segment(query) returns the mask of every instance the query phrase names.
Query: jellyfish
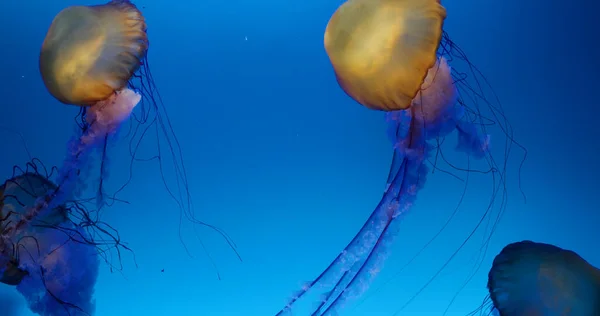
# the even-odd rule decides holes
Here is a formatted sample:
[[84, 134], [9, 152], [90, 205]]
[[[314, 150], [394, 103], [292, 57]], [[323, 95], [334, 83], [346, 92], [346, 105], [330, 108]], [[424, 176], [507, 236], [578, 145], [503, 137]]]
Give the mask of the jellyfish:
[[[55, 17], [43, 43], [39, 59], [40, 72], [47, 90], [61, 102], [85, 107], [82, 118], [85, 127], [67, 143], [67, 155], [52, 181], [36, 172], [24, 172], [7, 180], [2, 188], [0, 263], [2, 282], [15, 286], [26, 299], [31, 310], [42, 315], [90, 315], [94, 313], [93, 290], [98, 272], [100, 252], [94, 238], [97, 234], [110, 235], [109, 231], [90, 215], [79, 199], [89, 181], [87, 169], [91, 168], [90, 159], [95, 150], [105, 148], [106, 139], [115, 136], [143, 96], [125, 85], [139, 67], [140, 60], [147, 48], [144, 20], [137, 8], [127, 1], [114, 1], [104, 6], [84, 7], [78, 6], [65, 9]], [[38, 171], [36, 160], [27, 166]], [[101, 209], [102, 203], [97, 201], [96, 207]]]
[[[105, 5], [93, 6], [72, 6], [61, 11], [54, 19], [42, 44], [39, 59], [40, 74], [47, 89], [53, 97], [63, 103], [85, 107], [85, 125], [81, 134], [72, 142], [69, 157], [64, 163], [71, 165], [60, 170], [71, 173], [64, 175], [65, 181], [59, 181], [60, 185], [70, 184], [74, 187], [63, 190], [70, 193], [75, 187], [75, 182], [66, 180], [83, 166], [87, 166], [89, 157], [95, 149], [102, 148], [109, 134], [115, 134], [118, 128], [130, 115], [134, 107], [141, 101], [141, 94], [127, 87], [127, 82], [139, 67], [141, 58], [145, 55], [148, 45], [145, 22], [139, 10], [128, 1], [113, 1]], [[99, 207], [102, 202], [102, 195], [99, 195]]]
[[489, 295], [477, 311], [483, 311], [489, 307], [493, 313], [504, 316], [525, 315], [600, 315], [600, 270], [589, 263], [576, 253], [550, 244], [540, 243], [529, 241], [522, 241], [507, 245], [495, 258], [488, 275], [488, 285]]
[[39, 160], [33, 160], [24, 171], [15, 167], [15, 173], [0, 186], [0, 282], [15, 287], [25, 298], [31, 311], [41, 315], [92, 315], [95, 309], [93, 294], [99, 267], [98, 245], [94, 241], [89, 228], [96, 227], [96, 223], [78, 221], [78, 215], [89, 215], [81, 205], [65, 194], [61, 194], [64, 203], [53, 203], [52, 209], [45, 209], [43, 201], [59, 189], [49, 178], [50, 174], [44, 174], [39, 170], [46, 170]]
[[[79, 173], [75, 173], [75, 178], [64, 179], [66, 173], [55, 167], [48, 169], [39, 159], [31, 157], [31, 161], [27, 163], [25, 168], [13, 167], [13, 175], [0, 186], [0, 282], [14, 287], [24, 296], [31, 311], [41, 315], [93, 315], [95, 308], [93, 297], [95, 283], [98, 275], [100, 259], [111, 265], [110, 257], [114, 251], [120, 260], [122, 251], [134, 252], [121, 241], [117, 231], [108, 224], [100, 220], [97, 211], [91, 210], [85, 204], [90, 200], [78, 198], [79, 191], [64, 192], [65, 188], [73, 188], [67, 182], [84, 182]], [[62, 181], [63, 189], [50, 178], [55, 178]], [[64, 168], [70, 171], [71, 165], [65, 164]]]
[[[194, 211], [181, 149], [151, 73], [148, 60], [149, 43], [145, 18], [140, 10], [129, 0], [113, 0], [105, 4], [86, 6], [72, 6], [63, 10], [54, 18], [43, 43], [39, 59], [40, 72], [45, 85], [50, 94], [60, 102], [80, 107], [76, 117], [78, 133], [76, 143], [72, 145], [79, 154], [69, 156], [78, 161], [68, 161], [73, 170], [83, 170], [92, 174], [90, 159], [99, 159], [99, 182], [80, 184], [75, 189], [92, 189], [96, 191], [97, 209], [111, 205], [118, 201], [117, 194], [123, 190], [133, 177], [133, 163], [140, 161], [154, 161], [158, 163], [163, 183], [168, 195], [173, 199], [182, 214], [195, 228], [199, 225], [217, 231], [241, 259], [228, 235], [217, 227], [199, 220]], [[129, 140], [129, 151], [131, 155], [128, 163], [130, 170], [124, 183], [112, 194], [107, 192], [106, 185], [110, 162], [109, 152], [111, 145], [117, 142], [120, 128], [131, 115], [131, 119], [125, 138]], [[143, 156], [139, 152], [140, 147], [154, 136], [157, 150], [149, 156]], [[174, 172], [174, 176], [162, 174], [167, 170]], [[81, 162], [86, 168], [74, 168]], [[139, 111], [133, 111], [139, 102]], [[182, 238], [184, 249], [189, 252]]]
[[[479, 171], [493, 173], [492, 181], [505, 183], [504, 169], [495, 165], [490, 146], [490, 135], [486, 132], [487, 118], [481, 114], [478, 101], [487, 104], [491, 113], [504, 120], [501, 109], [485, 97], [485, 93], [468, 83], [463, 72], [457, 72], [450, 66], [452, 62], [461, 61], [467, 66], [476, 81], [484, 78], [443, 30], [446, 11], [438, 0], [350, 0], [343, 3], [334, 13], [326, 27], [323, 45], [333, 68], [335, 77], [341, 89], [356, 102], [369, 109], [383, 112], [388, 126], [388, 134], [393, 145], [393, 158], [382, 198], [363, 226], [349, 243], [320, 275], [302, 287], [276, 315], [292, 315], [300, 300], [306, 299], [312, 303], [310, 315], [335, 315], [364, 294], [374, 278], [382, 268], [403, 220], [416, 202], [417, 194], [424, 186], [428, 175], [435, 170], [443, 170], [438, 166], [439, 160], [445, 160], [441, 147], [447, 135], [456, 134], [456, 149], [468, 158], [484, 160], [489, 164], [489, 170]], [[504, 122], [499, 123], [509, 139], [508, 144], [513, 144], [509, 125]], [[307, 293], [322, 290], [319, 299], [310, 300]], [[491, 218], [491, 212], [487, 209], [482, 218]], [[502, 201], [498, 207], [502, 210]]]
[[[122, 251], [134, 252], [121, 241], [118, 232], [107, 223], [100, 221], [98, 211], [88, 207], [90, 199], [80, 197], [81, 191], [73, 184], [86, 184], [85, 173], [74, 170], [78, 167], [77, 158], [86, 152], [79, 152], [88, 143], [87, 138], [93, 138], [93, 133], [83, 135], [78, 142], [71, 142], [68, 153], [62, 168], [53, 167], [47, 168], [39, 158], [32, 157], [22, 136], [18, 133], [30, 159], [23, 168], [17, 165], [13, 167], [12, 175], [0, 187], [0, 282], [15, 287], [25, 298], [30, 309], [39, 315], [92, 315], [96, 307], [93, 298], [94, 288], [99, 270], [99, 264], [102, 260], [113, 268], [111, 257], [114, 253], [120, 262]], [[105, 126], [105, 117], [101, 117], [96, 127]], [[108, 109], [102, 114], [111, 113]]]

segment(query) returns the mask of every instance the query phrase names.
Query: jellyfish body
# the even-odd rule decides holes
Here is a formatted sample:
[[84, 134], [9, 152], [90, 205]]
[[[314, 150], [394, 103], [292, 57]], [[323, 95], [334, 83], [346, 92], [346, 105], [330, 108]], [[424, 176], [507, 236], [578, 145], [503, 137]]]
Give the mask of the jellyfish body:
[[507, 245], [495, 258], [488, 275], [488, 288], [491, 300], [495, 309], [503, 316], [524, 315], [590, 315], [600, 315], [600, 270], [590, 264], [573, 251], [562, 249], [553, 245], [528, 241], [523, 241]]
[[17, 290], [25, 297], [30, 309], [39, 315], [90, 315], [95, 311], [92, 298], [93, 290], [98, 273], [99, 262], [96, 248], [85, 243], [82, 239], [88, 238], [88, 232], [81, 226], [70, 220], [66, 204], [59, 204], [51, 209], [42, 211], [39, 200], [45, 200], [50, 192], [58, 191], [58, 186], [38, 173], [26, 172], [6, 181], [0, 188], [0, 213], [2, 226], [0, 230], [0, 263], [2, 264], [0, 282], [16, 286]]
[[[99, 233], [114, 239], [118, 248], [118, 240], [106, 232], [108, 227], [92, 220], [83, 206], [75, 201], [88, 180], [82, 170], [87, 167], [90, 155], [106, 136], [114, 134], [119, 126], [123, 123], [142, 97], [132, 90], [124, 89], [95, 104], [88, 116], [89, 126], [83, 133], [68, 143], [68, 151], [62, 167], [58, 169], [56, 185], [37, 173], [28, 172], [10, 179], [1, 187], [0, 218], [0, 282], [17, 286], [17, 290], [25, 297], [31, 310], [41, 315], [90, 315], [94, 313], [93, 291], [98, 273], [99, 263], [97, 246], [102, 245], [93, 240], [90, 233]], [[66, 202], [72, 204], [77, 213], [67, 214]]]
[[[124, 89], [113, 94], [106, 100], [97, 102], [87, 116], [90, 123], [87, 130], [69, 142], [67, 156], [57, 174], [57, 184], [45, 184], [43, 193], [31, 195], [31, 199], [19, 204], [23, 210], [19, 212], [10, 211], [16, 206], [5, 202], [6, 214], [22, 214], [17, 218], [8, 217], [8, 223], [16, 223], [14, 227], [10, 226], [2, 231], [2, 236], [5, 241], [4, 248], [20, 254], [15, 257], [5, 255], [0, 257], [7, 258], [11, 269], [3, 272], [18, 276], [25, 274], [19, 281], [14, 276], [8, 280], [17, 282], [17, 289], [26, 299], [31, 310], [42, 315], [91, 315], [94, 311], [93, 291], [98, 274], [99, 262], [97, 245], [90, 236], [90, 230], [106, 234], [106, 227], [101, 227], [90, 219], [88, 214], [84, 210], [80, 215], [81, 223], [65, 217], [63, 204], [76, 199], [88, 180], [82, 169], [89, 167], [89, 157], [108, 135], [114, 134], [140, 100], [141, 96], [132, 90]], [[32, 176], [25, 174], [29, 183]], [[76, 206], [81, 211], [81, 206]]]
[[394, 145], [394, 154], [385, 191], [381, 200], [364, 225], [353, 239], [323, 273], [319, 277], [308, 284], [278, 315], [283, 315], [291, 311], [294, 303], [310, 290], [317, 287], [331, 287], [324, 299], [319, 302], [312, 315], [335, 315], [350, 301], [362, 295], [381, 268], [389, 252], [389, 248], [398, 232], [402, 220], [415, 202], [419, 190], [424, 186], [428, 170], [426, 161], [434, 148], [427, 142], [444, 136], [456, 130], [459, 135], [460, 148], [467, 149], [469, 154], [480, 157], [487, 151], [487, 136], [469, 132], [476, 130], [468, 128], [470, 123], [461, 121], [464, 109], [457, 102], [458, 93], [450, 75], [451, 70], [446, 61], [442, 56], [430, 70], [419, 91], [408, 110], [392, 111], [386, 113], [389, 135]]
[[[90, 106], [85, 111], [87, 115], [85, 122], [84, 135], [73, 144], [74, 153], [69, 156], [83, 163], [88, 163], [84, 158], [89, 157], [92, 149], [103, 147], [109, 135], [115, 133], [118, 126], [128, 118], [134, 107], [141, 99], [141, 95], [127, 89], [128, 82], [140, 66], [141, 60], [145, 57], [148, 47], [145, 19], [135, 5], [128, 1], [116, 0], [103, 5], [89, 6], [72, 6], [61, 11], [54, 19], [43, 42], [39, 58], [40, 73], [47, 89], [55, 98], [63, 103], [82, 106]], [[79, 170], [73, 166], [61, 170]], [[102, 204], [103, 199], [100, 195], [97, 204]]]
[[[461, 92], [475, 100], [483, 99], [482, 94], [466, 84], [462, 74], [456, 74], [451, 68], [448, 60], [456, 58], [468, 62], [464, 55], [441, 29], [446, 12], [437, 0], [414, 1], [410, 0], [350, 0], [341, 5], [330, 20], [325, 33], [325, 48], [333, 67], [338, 84], [350, 97], [367, 108], [384, 111], [388, 127], [388, 132], [394, 148], [393, 158], [383, 196], [361, 229], [344, 249], [318, 277], [304, 286], [277, 315], [293, 314], [298, 301], [308, 296], [309, 291], [325, 288], [323, 296], [313, 302], [312, 315], [335, 315], [350, 302], [363, 294], [383, 266], [404, 217], [415, 203], [418, 193], [424, 186], [431, 165], [437, 168], [431, 161], [432, 152], [438, 155], [440, 140], [454, 132], [458, 137], [456, 150], [474, 158], [490, 158], [490, 136], [486, 133], [477, 111], [467, 106], [469, 100], [462, 99]], [[477, 69], [469, 63], [470, 69]]]
[[27, 207], [27, 205], [34, 205], [37, 199], [44, 196], [48, 191], [56, 189], [55, 185], [41, 176], [34, 173], [27, 173], [7, 180], [0, 188], [0, 218], [2, 221], [2, 227], [0, 227], [0, 234], [3, 238], [2, 245], [2, 253], [0, 266], [3, 272], [0, 278], [0, 282], [10, 285], [18, 285], [28, 273], [27, 271], [19, 268], [19, 263], [16, 254], [18, 250], [12, 246], [18, 244], [18, 241], [40, 231], [37, 225], [46, 225], [50, 226], [64, 224], [67, 220], [66, 209], [60, 205], [55, 209], [47, 213], [45, 218], [34, 216]]
[[[74, 141], [70, 160], [75, 159], [80, 162], [87, 163], [84, 158], [89, 157], [91, 150], [103, 145], [109, 134], [114, 134], [119, 126], [128, 118], [134, 107], [141, 101], [141, 95], [128, 89], [128, 82], [139, 68], [148, 48], [145, 19], [135, 5], [125, 0], [115, 0], [103, 5], [68, 7], [57, 14], [48, 30], [40, 51], [39, 62], [40, 73], [44, 83], [50, 94], [63, 103], [82, 106], [87, 106], [84, 132], [80, 139]], [[60, 170], [79, 170], [75, 165]], [[66, 163], [74, 163], [67, 159]]]

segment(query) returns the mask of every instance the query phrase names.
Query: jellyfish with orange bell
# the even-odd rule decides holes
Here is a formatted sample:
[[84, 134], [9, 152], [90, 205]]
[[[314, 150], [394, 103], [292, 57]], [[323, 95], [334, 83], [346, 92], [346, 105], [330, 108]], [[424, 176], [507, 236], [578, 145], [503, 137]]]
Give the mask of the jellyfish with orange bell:
[[[141, 93], [127, 87], [129, 81], [139, 68], [148, 48], [145, 19], [135, 5], [128, 1], [119, 0], [102, 5], [88, 6], [72, 6], [61, 11], [54, 19], [43, 42], [39, 58], [40, 74], [47, 89], [53, 97], [63, 103], [82, 107], [83, 126], [80, 134], [73, 139], [69, 147], [70, 152], [62, 170], [78, 170], [87, 167], [89, 158], [95, 150], [104, 148], [107, 141], [129, 117], [142, 98]], [[63, 182], [74, 185], [76, 181], [67, 181], [73, 176], [66, 172], [64, 181], [58, 181], [60, 186]]]
[[[384, 112], [393, 149], [393, 158], [382, 198], [363, 226], [350, 242], [318, 277], [305, 284], [276, 315], [286, 315], [294, 312], [301, 300], [310, 299], [308, 293], [322, 290], [322, 295], [312, 303], [309, 315], [335, 315], [352, 301], [362, 296], [380, 270], [400, 229], [402, 220], [416, 202], [417, 194], [423, 187], [429, 173], [440, 168], [438, 164], [443, 139], [453, 133], [458, 136], [456, 148], [467, 156], [488, 161], [491, 174], [500, 175], [499, 182], [505, 182], [504, 171], [496, 166], [490, 148], [490, 135], [486, 133], [487, 119], [480, 114], [479, 103], [488, 104], [490, 111], [497, 115], [501, 110], [492, 104], [493, 100], [472, 86], [461, 72], [455, 72], [449, 64], [453, 61], [471, 71], [474, 81], [485, 79], [442, 28], [448, 12], [438, 0], [350, 0], [343, 3], [331, 17], [325, 31], [324, 46], [340, 88], [354, 101], [369, 109]], [[506, 122], [501, 121], [502, 130], [513, 144]], [[488, 218], [493, 216], [485, 210], [483, 217]]]
[[[181, 214], [188, 221], [181, 221], [180, 225], [190, 224], [194, 226], [194, 237], [199, 226], [218, 231], [235, 252], [234, 244], [223, 231], [198, 219], [194, 212], [182, 151], [168, 115], [167, 110], [153, 78], [148, 57], [150, 44], [145, 17], [136, 5], [128, 0], [113, 0], [105, 4], [86, 6], [72, 6], [61, 11], [52, 22], [42, 46], [39, 61], [40, 73], [47, 89], [53, 97], [62, 103], [76, 106], [79, 110], [76, 119], [79, 134], [70, 146], [70, 150], [78, 153], [69, 155], [72, 159], [64, 163], [86, 170], [87, 175], [96, 171], [99, 164], [99, 182], [77, 183], [76, 190], [96, 190], [96, 207], [100, 209], [119, 201], [117, 195], [131, 180], [134, 175], [133, 164], [140, 161], [156, 162], [161, 173], [160, 181], [164, 185], [166, 194], [173, 199]], [[124, 184], [110, 194], [106, 187], [111, 161], [110, 149], [123, 138], [128, 142], [127, 151], [132, 155], [124, 159], [131, 169], [125, 176]], [[128, 127], [126, 135], [119, 135], [118, 131], [123, 127]], [[100, 160], [95, 164], [91, 164], [90, 159]], [[188, 250], [182, 237], [183, 247]]]
[[[75, 6], [66, 8], [55, 17], [43, 43], [39, 60], [40, 72], [46, 87], [52, 96], [62, 103], [77, 106], [79, 110], [76, 120], [81, 138], [70, 147], [82, 153], [70, 156], [85, 164], [91, 157], [100, 161], [99, 182], [81, 184], [77, 187], [96, 191], [97, 209], [119, 201], [117, 196], [135, 175], [133, 164], [140, 161], [155, 162], [162, 175], [160, 181], [185, 220], [180, 225], [193, 224], [195, 237], [198, 226], [217, 231], [235, 252], [235, 245], [222, 230], [198, 219], [192, 207], [192, 200], [182, 150], [168, 115], [167, 109], [152, 76], [148, 55], [150, 45], [145, 17], [135, 4], [128, 0], [113, 0], [103, 5]], [[130, 172], [122, 174], [124, 183], [110, 194], [105, 184], [108, 176], [111, 162], [110, 149], [119, 141], [117, 132], [122, 125], [127, 127], [125, 135], [121, 135], [128, 143], [127, 151], [132, 155], [123, 159], [130, 166]], [[182, 237], [183, 247], [188, 250]], [[80, 148], [83, 143], [88, 149]], [[78, 163], [70, 160], [69, 165]]]

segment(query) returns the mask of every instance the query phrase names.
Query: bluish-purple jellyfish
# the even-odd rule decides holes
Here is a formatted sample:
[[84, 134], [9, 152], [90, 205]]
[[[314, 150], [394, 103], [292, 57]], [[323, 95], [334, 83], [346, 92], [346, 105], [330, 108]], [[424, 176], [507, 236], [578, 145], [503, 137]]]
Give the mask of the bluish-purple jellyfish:
[[[81, 170], [87, 167], [89, 154], [99, 145], [106, 136], [113, 134], [129, 115], [140, 99], [140, 95], [131, 90], [125, 90], [116, 94], [98, 108], [92, 110], [88, 116], [89, 128], [77, 138], [69, 142], [67, 156], [62, 167], [57, 169], [55, 173], [40, 172], [40, 161], [34, 160], [23, 170], [15, 167], [14, 175], [0, 187], [0, 282], [16, 286], [18, 291], [25, 297], [31, 310], [39, 315], [92, 315], [94, 311], [93, 291], [97, 276], [101, 253], [99, 249], [104, 245], [108, 234], [119, 248], [119, 237], [111, 234], [110, 227], [98, 221], [85, 207], [79, 196], [87, 180]], [[55, 183], [51, 181], [50, 177], [56, 177]]]
[[[481, 74], [442, 29], [447, 12], [438, 0], [350, 0], [343, 3], [332, 16], [325, 31], [324, 44], [340, 87], [355, 101], [370, 109], [384, 111], [389, 133], [393, 146], [393, 157], [383, 197], [363, 226], [350, 242], [319, 276], [305, 285], [277, 315], [293, 314], [298, 302], [306, 298], [313, 307], [311, 315], [336, 315], [352, 301], [362, 296], [382, 268], [405, 215], [410, 211], [430, 172], [442, 170], [437, 165], [439, 160], [446, 160], [440, 148], [447, 136], [456, 135], [456, 150], [463, 153], [467, 159], [478, 159], [488, 162], [489, 170], [472, 170], [490, 174], [497, 190], [506, 190], [504, 168], [497, 166], [490, 150], [490, 138], [485, 127], [495, 120], [484, 117], [479, 108], [479, 103], [485, 104], [497, 121], [504, 121], [502, 110], [486, 97], [480, 85], [471, 86], [465, 78], [470, 71], [476, 84], [487, 85]], [[504, 122], [497, 123], [508, 138], [507, 144], [512, 145], [510, 126]], [[457, 72], [449, 66], [454, 63], [466, 66], [465, 72]], [[500, 195], [500, 209], [505, 208], [503, 192], [494, 191], [491, 204], [496, 194]], [[323, 294], [312, 302], [309, 293], [319, 291]], [[478, 229], [483, 219], [492, 217], [488, 208], [474, 231]]]
[[522, 241], [507, 245], [495, 258], [488, 275], [488, 285], [489, 295], [481, 306], [473, 313], [489, 311], [498, 315], [506, 316], [529, 315], [546, 315], [550, 316], [567, 315], [600, 315], [600, 270], [589, 263], [575, 252], [563, 249], [553, 245], [528, 241]]
[[40, 71], [45, 84], [52, 95], [64, 103], [85, 106], [83, 118], [84, 127], [67, 143], [67, 154], [62, 166], [51, 173], [39, 172], [41, 162], [34, 160], [23, 170], [16, 168], [13, 177], [5, 181], [0, 191], [0, 281], [9, 285], [14, 285], [25, 298], [31, 311], [41, 315], [92, 315], [95, 311], [93, 292], [101, 257], [106, 259], [102, 248], [107, 240], [114, 241], [118, 251], [122, 247], [117, 234], [92, 215], [102, 207], [102, 194], [98, 197], [95, 211], [88, 211], [80, 196], [87, 186], [91, 157], [98, 149], [105, 149], [106, 140], [114, 136], [141, 100], [143, 96], [126, 85], [138, 68], [147, 48], [144, 19], [136, 8], [127, 1], [113, 1], [104, 6], [84, 7], [70, 7], [58, 14], [51, 25], [40, 52]]
[[[33, 160], [24, 171], [15, 167], [15, 174], [0, 187], [0, 282], [16, 286], [18, 291], [24, 296], [31, 310], [39, 315], [92, 315], [95, 310], [93, 292], [98, 272], [101, 249], [107, 234], [119, 248], [119, 238], [112, 235], [109, 227], [95, 219], [80, 200], [81, 189], [87, 180], [82, 172], [89, 162], [88, 156], [109, 134], [114, 134], [140, 100], [140, 95], [131, 90], [124, 90], [116, 94], [97, 108], [90, 111], [88, 128], [83, 134], [69, 142], [67, 156], [61, 168], [57, 169], [56, 173], [40, 172], [39, 161]], [[98, 237], [98, 233], [105, 236], [100, 237], [98, 243], [93, 239]], [[55, 183], [51, 181], [50, 177], [56, 177]]]
[[0, 263], [1, 268], [0, 282], [10, 285], [14, 285], [25, 298], [31, 310], [39, 315], [91, 315], [94, 311], [93, 291], [98, 273], [99, 263], [98, 250], [84, 226], [74, 221], [76, 213], [67, 208], [70, 199], [65, 200], [65, 204], [57, 205], [52, 209], [42, 206], [42, 201], [59, 188], [40, 173], [26, 172], [6, 181], [0, 188], [1, 207], [0, 212], [2, 226], [0, 232], [2, 239], [0, 246]]

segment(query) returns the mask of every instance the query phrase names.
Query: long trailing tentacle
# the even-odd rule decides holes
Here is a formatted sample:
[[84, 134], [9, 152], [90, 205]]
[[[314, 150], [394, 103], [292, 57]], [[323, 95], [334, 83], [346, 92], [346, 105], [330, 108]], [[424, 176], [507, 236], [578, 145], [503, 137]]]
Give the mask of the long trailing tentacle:
[[[45, 314], [65, 313], [69, 315], [89, 315], [94, 309], [92, 296], [98, 268], [98, 252], [106, 243], [96, 239], [90, 232], [110, 237], [117, 241], [116, 248], [124, 248], [99, 221], [92, 222], [89, 214], [77, 200], [80, 190], [86, 180], [81, 171], [89, 162], [90, 153], [105, 139], [106, 135], [114, 133], [127, 118], [139, 100], [139, 95], [127, 89], [118, 93], [114, 98], [94, 105], [88, 120], [87, 129], [68, 143], [68, 153], [62, 168], [52, 168], [51, 172], [57, 176], [56, 185], [50, 181], [48, 171], [38, 159], [27, 164], [26, 171], [6, 181], [0, 190], [1, 194], [0, 212], [2, 216], [0, 258], [7, 258], [18, 263], [18, 269], [27, 272], [24, 277], [16, 282], [17, 288], [25, 297], [34, 312]], [[14, 172], [21, 171], [15, 166]]]
[[278, 316], [290, 311], [295, 302], [311, 290], [319, 287], [335, 285], [318, 304], [312, 315], [331, 315], [343, 307], [346, 302], [361, 295], [367, 288], [373, 278], [377, 274], [389, 252], [387, 249], [396, 235], [403, 217], [412, 206], [416, 198], [417, 192], [423, 187], [428, 169], [426, 165], [427, 159], [436, 147], [427, 144], [428, 140], [437, 139], [456, 129], [459, 136], [459, 145], [457, 149], [475, 157], [484, 157], [489, 147], [489, 137], [479, 133], [472, 123], [464, 120], [464, 107], [453, 98], [449, 98], [445, 114], [439, 115], [445, 119], [438, 122], [425, 122], [417, 112], [400, 111], [388, 113], [388, 122], [390, 126], [390, 133], [395, 149], [386, 189], [382, 199], [365, 224], [344, 250], [319, 277], [309, 284], [280, 311]]

